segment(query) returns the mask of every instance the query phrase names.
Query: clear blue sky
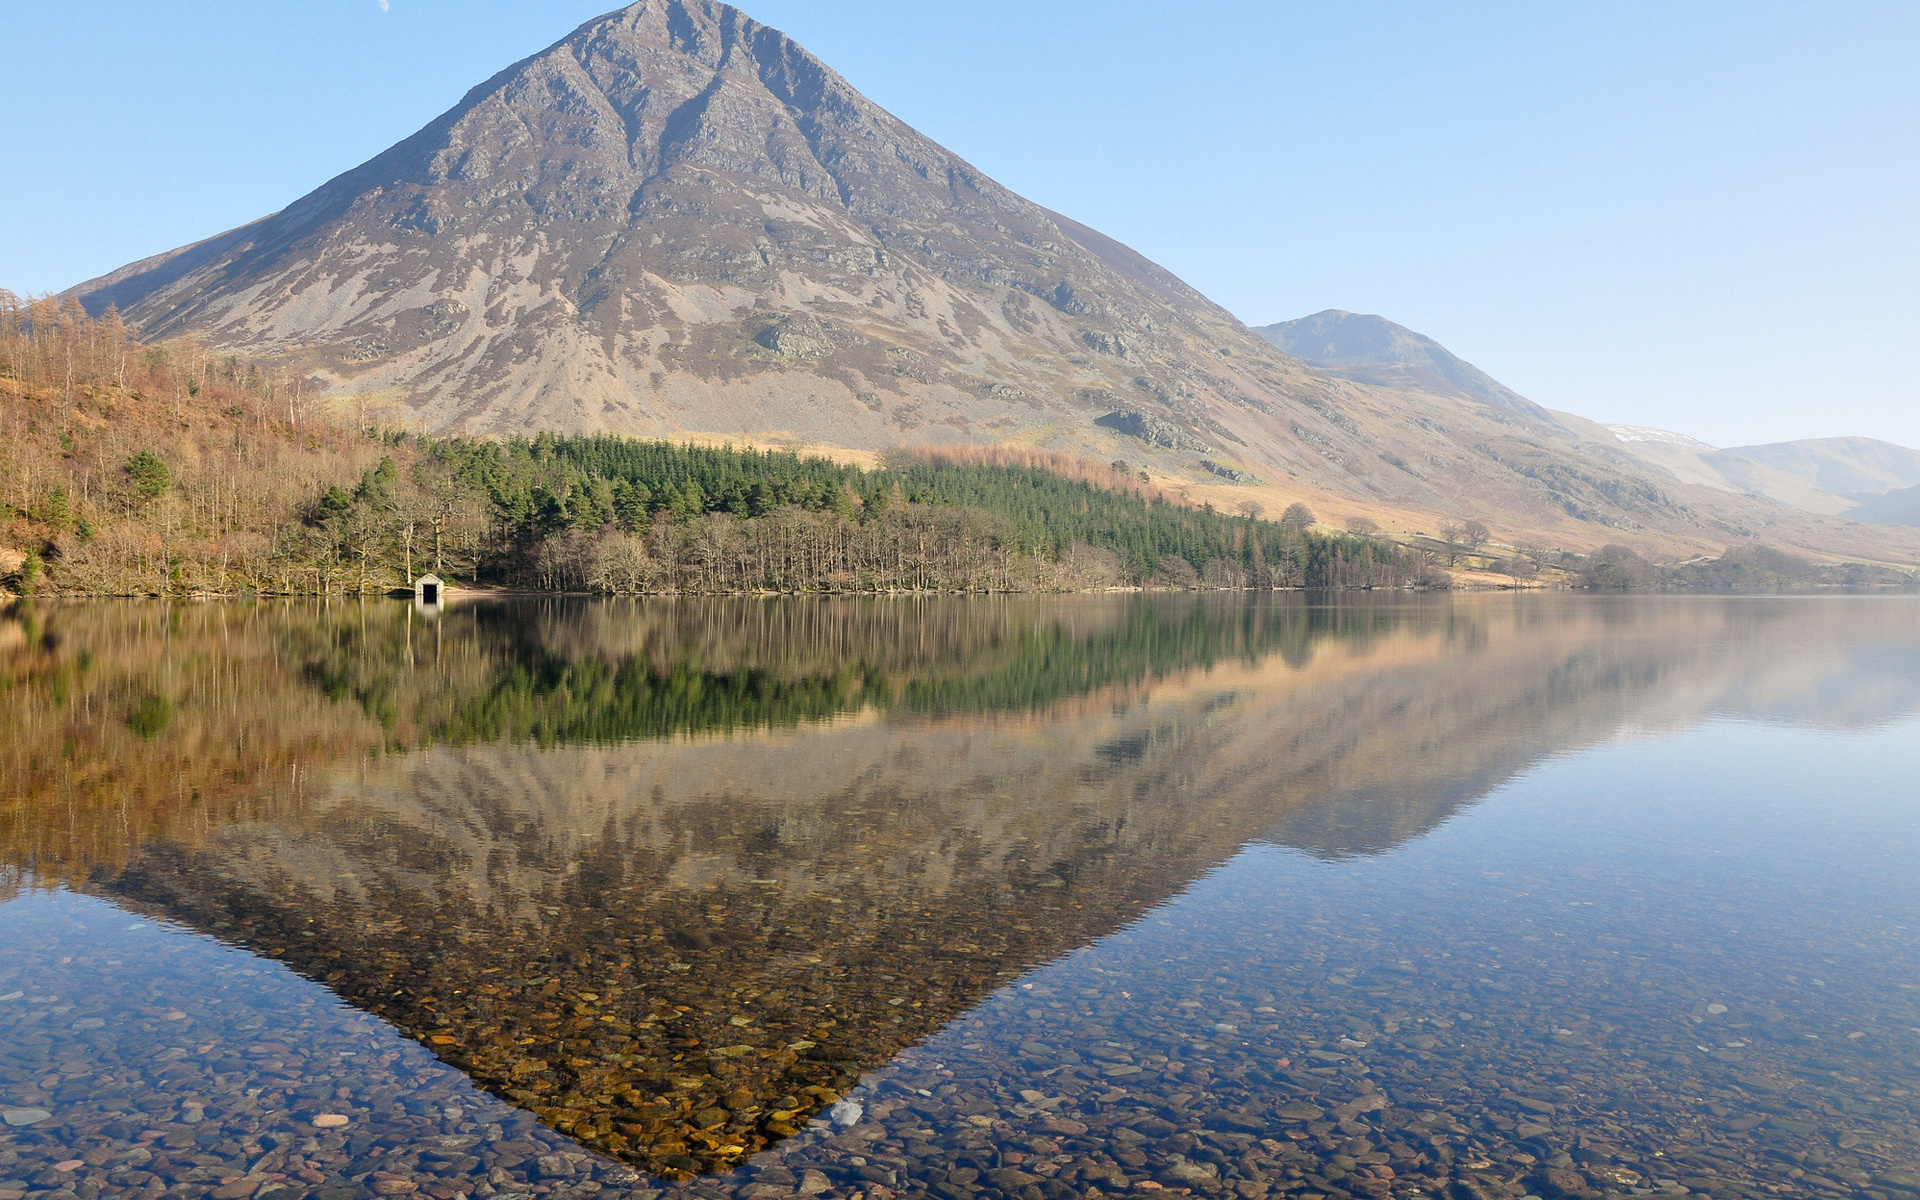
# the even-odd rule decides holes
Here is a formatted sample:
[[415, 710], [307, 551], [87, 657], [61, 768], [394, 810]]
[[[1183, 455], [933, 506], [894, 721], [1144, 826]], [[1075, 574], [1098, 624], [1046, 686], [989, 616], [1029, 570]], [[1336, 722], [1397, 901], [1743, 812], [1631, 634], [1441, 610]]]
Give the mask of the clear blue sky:
[[[1920, 4], [1371, 4], [954, 0], [751, 0], [749, 13], [789, 32], [878, 102], [1019, 192], [1130, 243], [1253, 324], [1335, 307], [1382, 314], [1432, 336], [1533, 399], [1605, 420], [1673, 427], [1721, 445], [1857, 432], [1920, 445]], [[0, 287], [49, 291], [266, 214], [412, 132], [482, 79], [613, 5], [606, 0], [148, 0], [9, 5], [0, 145]]]

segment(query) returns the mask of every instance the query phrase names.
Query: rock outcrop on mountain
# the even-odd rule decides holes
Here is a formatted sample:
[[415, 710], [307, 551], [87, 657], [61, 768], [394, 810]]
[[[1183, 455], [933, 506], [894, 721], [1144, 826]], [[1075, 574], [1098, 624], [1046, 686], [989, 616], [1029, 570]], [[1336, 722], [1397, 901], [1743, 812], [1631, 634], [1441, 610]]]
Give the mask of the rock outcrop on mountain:
[[1165, 270], [1109, 238], [1014, 194], [878, 107], [782, 33], [712, 0], [639, 0], [496, 75], [418, 133], [269, 217], [79, 286], [71, 292], [96, 313], [113, 304], [145, 338], [188, 334], [268, 361], [324, 404], [442, 433], [606, 432], [874, 450], [903, 446], [1013, 442], [1128, 462], [1218, 503], [1312, 501], [1322, 513], [1373, 513], [1410, 532], [1467, 511], [1516, 534], [1578, 547], [1627, 536], [1692, 550], [1716, 549], [1766, 526], [1766, 514], [1710, 494], [1705, 507], [1607, 438], [1588, 438], [1421, 338], [1414, 369], [1320, 371], [1286, 355]]

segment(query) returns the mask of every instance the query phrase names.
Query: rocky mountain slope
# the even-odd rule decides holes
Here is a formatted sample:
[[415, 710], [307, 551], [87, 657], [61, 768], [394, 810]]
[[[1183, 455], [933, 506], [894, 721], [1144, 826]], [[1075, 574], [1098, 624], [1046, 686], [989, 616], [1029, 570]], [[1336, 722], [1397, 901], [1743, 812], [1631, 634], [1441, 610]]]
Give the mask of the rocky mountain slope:
[[[604, 429], [642, 433], [778, 434], [864, 448], [914, 441], [993, 440], [1058, 423], [1112, 441], [1093, 419], [1135, 409], [1146, 441], [1172, 450], [1257, 441], [1274, 397], [1297, 395], [1331, 405], [1331, 391], [1291, 361], [1250, 349], [1237, 322], [1167, 273], [1105, 238], [1016, 196], [883, 111], [783, 35], [720, 3], [642, 0], [501, 73], [415, 136], [270, 217], [189, 248], [136, 264], [77, 289], [91, 309], [115, 302], [149, 336], [197, 330], [227, 346], [279, 352], [341, 391], [403, 394], [415, 418], [432, 429], [483, 432]], [[1339, 426], [1303, 407], [1306, 433], [1332, 437]]]
[[[195, 333], [218, 347], [262, 356], [324, 402], [433, 430], [486, 434], [593, 431], [849, 448], [1016, 442], [1124, 461], [1216, 503], [1311, 501], [1325, 516], [1368, 513], [1409, 532], [1467, 511], [1507, 532], [1580, 548], [1626, 537], [1666, 549], [1713, 550], [1779, 523], [1741, 498], [1677, 486], [1607, 439], [1586, 436], [1427, 343], [1408, 370], [1321, 372], [1278, 350], [1169, 273], [1108, 238], [1012, 193], [872, 103], [784, 35], [712, 0], [640, 0], [494, 76], [417, 134], [267, 218], [125, 268], [72, 290], [94, 312], [115, 304], [144, 337]], [[1920, 560], [1918, 542], [1870, 554]], [[1811, 529], [1794, 529], [1787, 540], [1832, 545]]]

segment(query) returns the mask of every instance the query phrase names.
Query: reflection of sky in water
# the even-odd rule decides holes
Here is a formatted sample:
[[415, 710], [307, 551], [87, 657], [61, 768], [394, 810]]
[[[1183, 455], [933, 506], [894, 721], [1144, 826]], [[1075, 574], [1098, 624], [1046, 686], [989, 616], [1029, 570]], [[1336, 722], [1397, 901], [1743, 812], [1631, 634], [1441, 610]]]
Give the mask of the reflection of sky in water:
[[[1005, 984], [924, 1042], [869, 1071], [850, 1101], [732, 1173], [675, 1185], [641, 1178], [478, 1089], [415, 1042], [276, 963], [70, 892], [25, 894], [0, 910], [0, 1200], [40, 1193], [248, 1196], [603, 1196], [670, 1189], [707, 1196], [1062, 1200], [1168, 1189], [1231, 1200], [1321, 1196], [1860, 1193], [1920, 1193], [1920, 955], [1920, 808], [1913, 783], [1920, 677], [1909, 621], [1878, 645], [1821, 641], [1848, 622], [1808, 620], [1776, 648], [1652, 645], [1642, 656], [1573, 639], [1511, 662], [1553, 666], [1549, 682], [1516, 681], [1516, 699], [1431, 693], [1449, 659], [1399, 689], [1394, 661], [1342, 675], [1335, 644], [1317, 660], [1328, 681], [1291, 693], [1250, 669], [1061, 721], [966, 732], [804, 729], [764, 744], [610, 750], [596, 758], [474, 748], [444, 760], [502, 768], [456, 778], [576, 802], [539, 764], [651, 762], [649, 781], [695, 765], [752, 793], [738, 762], [794, 763], [796, 791], [811, 747], [839, 747], [831, 770], [865, 768], [864, 744], [1000, 765], [953, 784], [952, 806], [911, 810], [945, 819], [1018, 799], [1019, 782], [1058, 777], [1054, 799], [1032, 793], [1033, 817], [1082, 812], [1105, 789], [1144, 791], [1118, 818], [1138, 825], [1162, 806], [1244, 822], [1216, 856], [1192, 821], [1134, 831], [1113, 868], [1195, 864], [1146, 916]], [[426, 887], [446, 853], [407, 831], [445, 827], [444, 812], [525, 848], [552, 832], [524, 816], [450, 807], [409, 828], [406, 787], [374, 807], [377, 772], [333, 784], [340, 808], [254, 825], [143, 878], [251, 898], [221, 909], [222, 935], [296, 961], [303, 926], [344, 943], [279, 870], [342, 861], [380, 898], [379, 846], [398, 837], [399, 878]], [[839, 840], [883, 839], [890, 821], [877, 788], [805, 810], [820, 843], [759, 845], [756, 872], [841, 870]], [[539, 913], [607, 920], [608, 896], [569, 890], [579, 861], [619, 883], [637, 922], [663, 899], [580, 848], [492, 876], [507, 895], [550, 872]], [[1087, 900], [1097, 858], [993, 868], [1029, 890], [977, 921], [1045, 924], [1048, 904]], [[875, 1027], [932, 999], [911, 972], [954, 961], [950, 920], [874, 977]], [[691, 983], [733, 955], [816, 963], [775, 932], [733, 948], [667, 939], [655, 953], [693, 960]], [[392, 978], [400, 989], [467, 986], [502, 949], [482, 939]], [[703, 1105], [769, 1101], [727, 1088], [726, 1070], [717, 1063], [683, 1119], [698, 1127]], [[1323, 694], [1335, 716], [1290, 747], [1281, 734]], [[713, 1034], [673, 1043], [667, 1082], [711, 1052]], [[596, 1028], [603, 1011], [543, 992], [539, 1006]], [[420, 927], [434, 936], [493, 928], [474, 914]], [[703, 801], [688, 812], [723, 825], [749, 811]], [[1382, 748], [1381, 729], [1458, 734]], [[1298, 775], [1261, 776], [1304, 744]], [[383, 953], [406, 953], [405, 928], [381, 931]], [[1322, 755], [1318, 743], [1345, 731], [1354, 750]], [[575, 1095], [573, 1108], [614, 1107], [619, 1096]], [[704, 827], [664, 825], [677, 845]], [[651, 822], [675, 815], [656, 789]], [[1044, 730], [1057, 763], [1031, 747]]]
[[[1912, 781], [1920, 724], [1909, 719], [1868, 734], [1794, 733], [1722, 722], [1665, 742], [1609, 746], [1535, 769], [1419, 841], [1386, 855], [1334, 862], [1253, 846], [1133, 927], [1026, 977], [877, 1079], [872, 1093], [893, 1131], [924, 1121], [919, 1093], [953, 1085], [1049, 1144], [1015, 1165], [1029, 1175], [1108, 1187], [1113, 1170], [1248, 1192], [1268, 1183], [1363, 1193], [1451, 1176], [1484, 1188], [1732, 1190], [1768, 1183], [1844, 1192], [1879, 1178], [1904, 1187], [1916, 1157], [1920, 1047], [1919, 812]], [[1006, 1169], [977, 1136], [945, 1137], [944, 1155], [982, 1169]], [[1074, 1154], [1075, 1142], [1106, 1129], [1107, 1156]], [[1113, 1114], [1150, 1136], [1115, 1142]], [[1137, 1163], [1114, 1160], [1113, 1149], [1132, 1144]], [[993, 1143], [1022, 1146], [995, 1125]]]
[[[1601, 1187], [1669, 1187], [1883, 1175], [1920, 1150], [1912, 1131], [1920, 1040], [1920, 964], [1913, 953], [1920, 819], [1909, 782], [1920, 725], [1911, 719], [1871, 733], [1787, 732], [1722, 722], [1667, 741], [1607, 746], [1537, 768], [1395, 853], [1328, 862], [1254, 845], [1130, 928], [1029, 975], [869, 1080], [856, 1126], [804, 1134], [762, 1164], [769, 1179], [890, 1187], [933, 1175], [1014, 1193], [1040, 1184], [1108, 1190], [1143, 1179], [1205, 1192], [1245, 1184], [1368, 1192], [1436, 1174], [1533, 1188], [1558, 1159]], [[34, 894], [0, 907], [0, 996], [0, 1074], [9, 1111], [51, 1115], [8, 1133], [6, 1170], [37, 1189], [74, 1180], [129, 1187], [140, 1172], [201, 1189], [447, 1180], [458, 1187], [506, 1162], [553, 1188], [615, 1183], [622, 1168], [574, 1149], [376, 1022], [278, 966], [80, 896]], [[314, 1129], [321, 1112], [348, 1115], [347, 1130]]]

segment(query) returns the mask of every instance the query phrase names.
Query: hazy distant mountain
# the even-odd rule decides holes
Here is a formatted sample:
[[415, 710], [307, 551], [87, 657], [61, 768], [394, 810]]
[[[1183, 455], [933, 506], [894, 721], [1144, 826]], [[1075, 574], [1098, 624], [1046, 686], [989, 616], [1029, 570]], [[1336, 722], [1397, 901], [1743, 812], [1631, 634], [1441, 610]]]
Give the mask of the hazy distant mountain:
[[1875, 498], [1892, 490], [1920, 482], [1920, 452], [1871, 438], [1828, 438], [1720, 449], [1681, 434], [1638, 426], [1614, 425], [1607, 427], [1632, 453], [1684, 482], [1761, 497], [1808, 512], [1843, 516], [1861, 522], [1907, 524], [1920, 522], [1884, 518], [1880, 513], [1901, 511], [1897, 503], [1877, 504]]
[[1884, 493], [1864, 500], [1859, 507], [1846, 513], [1850, 519], [1878, 524], [1920, 526], [1920, 485]]
[[1379, 316], [1330, 309], [1303, 318], [1255, 328], [1255, 332], [1286, 353], [1328, 373], [1365, 383], [1469, 397], [1511, 414], [1552, 424], [1551, 414], [1452, 353], [1432, 339]]
[[1854, 500], [1822, 491], [1814, 481], [1677, 433], [1642, 426], [1610, 425], [1605, 427], [1637, 458], [1668, 473], [1680, 481], [1725, 492], [1760, 497], [1806, 512], [1838, 516], [1854, 506]]
[[[541, 430], [719, 437], [857, 448], [1013, 441], [1149, 466], [1163, 476], [1272, 504], [1306, 496], [1330, 516], [1365, 511], [1409, 531], [1464, 512], [1526, 537], [1588, 545], [1626, 533], [1680, 547], [1711, 548], [1773, 528], [1777, 517], [1719, 493], [1690, 494], [1612, 441], [1574, 429], [1419, 336], [1377, 319], [1324, 313], [1299, 334], [1318, 371], [1283, 353], [1172, 275], [1113, 240], [1014, 194], [870, 102], [786, 36], [712, 0], [640, 0], [496, 75], [415, 135], [265, 219], [74, 288], [91, 310], [117, 305], [144, 337], [195, 332], [217, 347], [251, 353], [307, 381], [307, 389], [439, 431], [511, 433]], [[1776, 532], [1804, 544], [1818, 531], [1797, 527]]]
[[1841, 437], [1729, 448], [1721, 453], [1742, 458], [1811, 481], [1823, 491], [1840, 496], [1866, 497], [1920, 484], [1920, 451], [1872, 438]]

